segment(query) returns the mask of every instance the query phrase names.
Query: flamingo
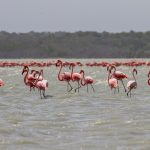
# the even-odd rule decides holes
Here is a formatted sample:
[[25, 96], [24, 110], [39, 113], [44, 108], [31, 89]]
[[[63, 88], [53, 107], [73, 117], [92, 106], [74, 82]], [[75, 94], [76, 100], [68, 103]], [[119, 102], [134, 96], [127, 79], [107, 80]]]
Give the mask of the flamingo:
[[36, 73], [36, 71], [34, 70], [31, 71], [31, 74], [29, 74], [29, 67], [28, 66], [24, 66], [22, 73], [22, 76], [26, 71], [26, 75], [24, 77], [24, 83], [28, 86], [30, 86], [30, 92], [32, 87], [34, 90], [34, 86], [33, 83], [36, 79], [35, 75]]
[[110, 69], [112, 69], [110, 70], [114, 69], [114, 71], [112, 75], [112, 77], [117, 78], [115, 79], [120, 80], [124, 88], [124, 89], [126, 93], [126, 89], [125, 86], [123, 82], [123, 79], [128, 78], [127, 75], [120, 71], [116, 71], [116, 67], [112, 65]]
[[111, 76], [111, 70], [108, 66], [107, 68], [108, 74], [108, 79], [107, 79], [109, 87], [112, 89], [110, 90], [115, 89], [114, 92], [116, 91], [116, 88], [118, 88], [118, 92], [119, 92], [119, 88], [118, 81], [117, 79]]
[[37, 80], [33, 83], [35, 87], [39, 89], [40, 93], [41, 100], [42, 98], [41, 91], [44, 92], [42, 93], [44, 98], [46, 98], [45, 93], [45, 91], [48, 87], [48, 81], [44, 79], [40, 80], [42, 79], [39, 80], [40, 77], [41, 79], [41, 75], [43, 77], [42, 73], [43, 73], [43, 70], [41, 70], [41, 72], [36, 72], [40, 75], [35, 79]]
[[75, 93], [78, 88], [78, 93], [80, 88], [81, 88], [80, 81], [82, 80], [84, 71], [82, 70], [80, 70], [80, 73], [73, 73], [73, 70], [75, 66], [74, 63], [70, 63], [70, 69], [72, 66], [71, 79], [74, 83], [75, 80], [78, 84], [78, 86], [75, 90]]
[[4, 82], [1, 78], [0, 81], [0, 87], [4, 86]]
[[128, 90], [127, 95], [127, 97], [130, 92], [130, 98], [131, 96], [131, 91], [132, 89], [136, 89], [137, 87], [137, 82], [135, 76], [135, 72], [137, 75], [137, 70], [134, 68], [132, 71], [133, 79], [135, 80], [132, 80], [128, 81], [127, 86]]
[[[69, 92], [73, 89], [70, 83], [71, 79], [71, 73], [69, 72], [65, 72], [61, 73], [63, 66], [63, 62], [61, 60], [57, 60], [56, 65], [57, 66], [55, 67], [60, 66], [60, 69], [58, 75], [58, 80], [61, 81], [66, 81], [67, 83], [67, 91]], [[69, 91], [68, 86], [70, 86], [70, 90]]]
[[[87, 87], [87, 93], [88, 91], [88, 85], [92, 85], [91, 86], [93, 90], [94, 93], [95, 91], [95, 90], [93, 86], [94, 80], [91, 76], [86, 76], [85, 78], [84, 73], [84, 71], [82, 71], [83, 73], [83, 77], [81, 81], [81, 85], [84, 86], [86, 85]], [[81, 71], [80, 72], [81, 74]]]

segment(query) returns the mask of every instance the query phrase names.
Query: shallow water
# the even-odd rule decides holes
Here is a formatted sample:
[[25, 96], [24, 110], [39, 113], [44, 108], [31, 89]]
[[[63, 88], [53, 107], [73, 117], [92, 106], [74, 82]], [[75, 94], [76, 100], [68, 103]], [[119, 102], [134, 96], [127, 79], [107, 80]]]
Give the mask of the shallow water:
[[[45, 99], [40, 99], [40, 96], [37, 90], [30, 92], [28, 87], [24, 86], [23, 77], [21, 74], [22, 69], [21, 67], [7, 68], [0, 68], [0, 78], [5, 81], [5, 86], [0, 88], [0, 149], [17, 150], [15, 149], [24, 150], [39, 150], [43, 149], [48, 150], [50, 149], [55, 150], [94, 150], [107, 149], [111, 150], [138, 149], [150, 149], [150, 88], [147, 84], [147, 73], [150, 67], [143, 66], [138, 68], [138, 73], [137, 77], [138, 87], [136, 91], [134, 91], [131, 98], [127, 97], [121, 85], [120, 93], [113, 94], [107, 86], [107, 75], [106, 68], [98, 67], [79, 67], [74, 70], [78, 72], [80, 69], [84, 69], [86, 74], [91, 76], [98, 81], [94, 86], [96, 91], [95, 94], [89, 86], [89, 93], [86, 92], [86, 87], [81, 88], [80, 93], [74, 93], [73, 91], [69, 93], [66, 92], [67, 87], [65, 82], [61, 82], [57, 80], [57, 74], [60, 69], [53, 67], [44, 67], [44, 77], [49, 81], [49, 87], [46, 92], [47, 98]], [[130, 79], [132, 78], [131, 73], [132, 68], [128, 67], [119, 67], [120, 70], [129, 75]], [[92, 59], [90, 60], [80, 60], [86, 62], [93, 61]], [[73, 84], [74, 88], [76, 85], [74, 82]], [[35, 69], [40, 70], [37, 66]], [[103, 60], [95, 60], [99, 62]], [[68, 71], [67, 67], [64, 71]], [[126, 79], [124, 83], [128, 83]], [[69, 61], [76, 61], [72, 59]], [[113, 61], [109, 59], [108, 61]]]

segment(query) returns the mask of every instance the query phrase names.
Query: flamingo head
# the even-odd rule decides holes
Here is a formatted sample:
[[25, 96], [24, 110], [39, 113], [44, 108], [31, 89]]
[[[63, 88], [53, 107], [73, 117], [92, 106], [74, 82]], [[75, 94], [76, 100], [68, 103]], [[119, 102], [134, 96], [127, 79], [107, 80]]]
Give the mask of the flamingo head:
[[30, 69], [29, 68], [28, 66], [24, 66], [22, 73], [23, 76], [24, 72], [26, 72]]
[[70, 69], [72, 68], [70, 67], [75, 67], [77, 65], [74, 63], [70, 63], [69, 68]]
[[137, 75], [137, 71], [135, 67], [133, 70], [134, 73], [135, 71], [136, 74]]
[[84, 70], [80, 70], [80, 74], [84, 73]]
[[116, 66], [115, 65], [111, 65], [110, 71], [112, 71], [113, 68], [115, 73], [116, 69]]
[[[112, 67], [111, 65], [107, 65], [107, 70], [110, 74], [111, 73]], [[111, 68], [110, 69], [110, 67], [111, 67]]]
[[29, 69], [28, 65], [24, 65], [24, 69]]
[[110, 69], [110, 65], [107, 65], [107, 71], [111, 70]]
[[111, 65], [111, 69], [116, 69], [116, 66], [115, 65]]
[[59, 59], [58, 59], [55, 64], [57, 68], [59, 66], [60, 66], [61, 63], [62, 65], [62, 61]]
[[26, 72], [28, 71], [24, 69], [22, 72], [22, 75]]
[[35, 77], [39, 78], [41, 74], [41, 72], [37, 71], [35, 71], [34, 77]]
[[31, 74], [33, 74], [34, 75], [36, 71], [37, 70], [31, 70]]
[[79, 66], [83, 66], [81, 62], [77, 62], [78, 67]]
[[35, 78], [37, 74], [40, 74], [39, 71], [33, 70], [31, 70], [31, 73]]

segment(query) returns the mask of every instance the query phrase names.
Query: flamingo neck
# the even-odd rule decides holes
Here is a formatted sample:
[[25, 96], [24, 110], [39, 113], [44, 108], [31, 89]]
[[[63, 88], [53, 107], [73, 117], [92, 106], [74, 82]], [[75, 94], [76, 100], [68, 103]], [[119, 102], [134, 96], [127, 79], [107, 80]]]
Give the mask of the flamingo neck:
[[148, 85], [150, 85], [150, 79], [148, 79]]
[[58, 79], [59, 81], [63, 81], [63, 79], [61, 75], [62, 68], [63, 66], [62, 62], [60, 62], [60, 69], [58, 75]]
[[132, 74], [135, 81], [136, 81], [135, 74], [136, 71], [133, 70]]
[[[36, 86], [38, 81], [39, 81], [40, 75], [41, 77], [42, 72], [37, 72], [38, 76], [33, 84], [35, 86]], [[43, 77], [43, 76], [42, 75], [42, 77]], [[43, 80], [43, 79], [42, 78], [42, 80]]]
[[81, 75], [82, 73], [81, 85], [84, 86], [85, 86], [86, 82], [85, 81], [85, 77], [83, 69], [80, 73]]
[[108, 72], [108, 79], [107, 80], [109, 85], [110, 73], [111, 75], [110, 70], [108, 70], [109, 74]]
[[115, 74], [116, 70], [116, 67], [115, 66], [111, 66], [110, 72], [113, 68], [114, 70], [113, 74]]
[[24, 78], [24, 83], [27, 85], [28, 76], [29, 70], [27, 70]]
[[71, 65], [72, 69], [71, 67], [72, 71], [71, 69], [71, 80], [74, 81], [73, 78], [73, 71], [74, 67], [75, 66]]
[[149, 79], [150, 76], [150, 72], [149, 70], [148, 77]]
[[43, 75], [44, 77], [43, 72], [43, 68], [40, 73], [40, 74], [39, 78], [41, 75], [42, 79], [43, 81]]

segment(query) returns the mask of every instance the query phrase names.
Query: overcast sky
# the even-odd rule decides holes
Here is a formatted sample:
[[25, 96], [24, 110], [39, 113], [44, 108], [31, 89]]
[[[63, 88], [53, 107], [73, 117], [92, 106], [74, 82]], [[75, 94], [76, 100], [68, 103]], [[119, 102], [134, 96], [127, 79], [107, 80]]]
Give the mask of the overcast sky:
[[48, 31], [52, 32], [59, 31], [75, 32], [76, 31], [94, 31], [101, 32], [105, 31], [112, 32], [118, 32], [134, 30], [135, 31], [150, 31], [150, 0], [0, 0], [0, 30], [4, 30], [10, 32], [23, 32], [36, 31], [40, 32], [44, 31]]

